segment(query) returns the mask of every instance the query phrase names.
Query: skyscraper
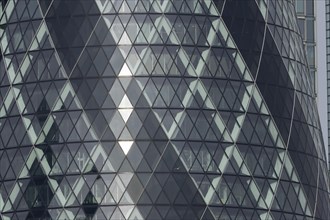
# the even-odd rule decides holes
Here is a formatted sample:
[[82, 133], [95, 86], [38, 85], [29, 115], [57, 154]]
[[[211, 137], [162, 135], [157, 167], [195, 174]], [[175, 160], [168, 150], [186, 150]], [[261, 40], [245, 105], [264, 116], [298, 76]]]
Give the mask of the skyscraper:
[[327, 94], [328, 118], [328, 142], [328, 150], [329, 166], [329, 170], [330, 168], [330, 152], [329, 154], [330, 146], [329, 142], [330, 140], [330, 97], [330, 73], [330, 1], [328, 0], [325, 1], [326, 7], [326, 44], [327, 62]]
[[0, 200], [1, 220], [16, 219], [254, 219], [329, 219], [329, 186], [325, 155], [315, 101], [313, 80], [309, 73], [303, 42], [299, 31], [293, 2], [285, 0], [255, 1], [223, 0], [87, 0], [23, 0], [2, 1], [3, 13], [0, 22]]
[[317, 93], [317, 71], [316, 48], [315, 19], [316, 21], [315, 10], [315, 5], [316, 1], [314, 0], [294, 0], [295, 2], [295, 7], [297, 15], [297, 21], [301, 34], [303, 38], [304, 46], [307, 53], [307, 59], [309, 66], [311, 76], [312, 74], [312, 79], [315, 85], [315, 93]]

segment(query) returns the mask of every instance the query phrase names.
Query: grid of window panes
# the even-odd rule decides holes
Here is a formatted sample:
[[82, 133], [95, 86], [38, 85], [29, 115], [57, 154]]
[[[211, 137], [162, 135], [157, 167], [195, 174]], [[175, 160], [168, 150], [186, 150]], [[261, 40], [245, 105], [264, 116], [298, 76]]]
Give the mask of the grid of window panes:
[[286, 0], [233, 1], [211, 0], [100, 0], [24, 0], [7, 0], [0, 21], [0, 219], [99, 219], [141, 220], [146, 219], [227, 219], [329, 219], [328, 182], [324, 149], [321, 140], [314, 94], [314, 86], [308, 71], [302, 39], [298, 30], [294, 3]]
[[[327, 97], [328, 109], [328, 133], [329, 151], [330, 149], [330, 108], [330, 1], [328, 0], [325, 1], [326, 17], [326, 44], [327, 62], [327, 91], [328, 99]], [[329, 170], [330, 168], [330, 158], [329, 160]], [[330, 150], [329, 152], [329, 159], [330, 157]]]
[[315, 0], [295, 0], [295, 4], [297, 15], [297, 19], [298, 25], [304, 40], [304, 43], [305, 49], [307, 53], [307, 58], [310, 70], [311, 73], [314, 81], [313, 81], [315, 85], [315, 93], [317, 93], [317, 74], [316, 51], [316, 34], [315, 29], [316, 31], [315, 23], [316, 19], [315, 12]]

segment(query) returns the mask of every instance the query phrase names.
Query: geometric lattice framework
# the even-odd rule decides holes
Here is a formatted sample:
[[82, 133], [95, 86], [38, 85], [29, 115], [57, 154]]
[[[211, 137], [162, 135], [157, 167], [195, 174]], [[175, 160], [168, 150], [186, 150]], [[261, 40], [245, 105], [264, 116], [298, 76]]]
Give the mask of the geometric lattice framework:
[[178, 219], [329, 219], [329, 204], [326, 162], [311, 80], [292, 2], [285, 0], [124, 0], [9, 0], [2, 1], [3, 13], [0, 22], [0, 211], [0, 219]]

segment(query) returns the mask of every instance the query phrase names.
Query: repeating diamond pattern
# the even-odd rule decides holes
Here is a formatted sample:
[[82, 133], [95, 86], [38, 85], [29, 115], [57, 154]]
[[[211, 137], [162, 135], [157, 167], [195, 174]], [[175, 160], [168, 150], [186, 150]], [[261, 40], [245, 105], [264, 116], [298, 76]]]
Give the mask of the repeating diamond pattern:
[[129, 220], [156, 219], [207, 219], [211, 220], [248, 219], [329, 219], [329, 187], [325, 155], [311, 82], [300, 34], [298, 30], [293, 3], [286, 0], [161, 0], [21, 0], [0, 1], [3, 7], [0, 27], [0, 220], [19, 219], [125, 219]]

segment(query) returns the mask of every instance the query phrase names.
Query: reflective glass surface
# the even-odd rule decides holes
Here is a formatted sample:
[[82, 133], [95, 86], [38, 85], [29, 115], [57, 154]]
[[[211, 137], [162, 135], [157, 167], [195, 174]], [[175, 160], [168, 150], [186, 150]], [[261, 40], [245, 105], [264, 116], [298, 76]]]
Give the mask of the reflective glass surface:
[[294, 3], [286, 0], [260, 0], [254, 1], [226, 0], [125, 0], [54, 0], [8, 0], [3, 2], [0, 30], [0, 220], [19, 219], [128, 219], [133, 220], [154, 219], [222, 219], [329, 219], [329, 187], [324, 147], [322, 141], [314, 93], [314, 87], [307, 63], [307, 58], [299, 30]]

